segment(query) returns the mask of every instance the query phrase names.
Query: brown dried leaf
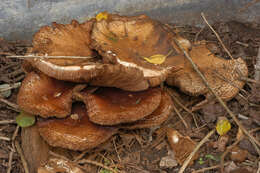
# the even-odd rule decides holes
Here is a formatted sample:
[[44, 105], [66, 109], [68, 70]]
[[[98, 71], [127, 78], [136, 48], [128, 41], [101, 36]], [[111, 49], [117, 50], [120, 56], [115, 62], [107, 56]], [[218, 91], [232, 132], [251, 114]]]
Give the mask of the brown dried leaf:
[[[176, 159], [180, 165], [182, 165], [186, 159], [194, 149], [196, 146], [196, 142], [195, 142], [188, 136], [183, 136], [177, 131], [169, 128], [167, 132], [167, 137], [171, 147], [174, 153]], [[191, 159], [190, 164], [191, 165], [192, 165], [194, 160], [198, 158], [199, 154], [197, 152], [194, 157]]]
[[236, 146], [232, 148], [230, 158], [231, 156], [231, 160], [239, 162], [243, 162], [247, 157], [248, 153], [247, 151], [240, 148]]

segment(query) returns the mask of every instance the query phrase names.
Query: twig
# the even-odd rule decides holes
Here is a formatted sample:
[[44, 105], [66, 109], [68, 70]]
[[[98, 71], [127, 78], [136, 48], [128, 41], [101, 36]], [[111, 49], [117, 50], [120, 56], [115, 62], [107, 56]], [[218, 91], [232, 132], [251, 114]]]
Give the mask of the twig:
[[188, 129], [188, 126], [185, 120], [180, 113], [174, 104], [172, 104], [174, 110], [179, 117], [186, 128]]
[[249, 45], [245, 43], [239, 42], [241, 41], [236, 41], [236, 43], [245, 47], [249, 47]]
[[221, 160], [220, 167], [221, 173], [224, 173], [224, 159], [227, 154], [231, 151], [233, 147], [237, 145], [243, 138], [239, 138], [239, 139], [235, 141], [237, 142], [235, 142], [230, 146], [229, 146], [225, 152], [221, 155]]
[[81, 154], [76, 157], [74, 157], [76, 158], [72, 160], [75, 162], [76, 162], [81, 159], [85, 156], [85, 154], [89, 152], [89, 149], [86, 150], [81, 153]]
[[205, 22], [216, 36], [218, 40], [223, 48], [227, 53], [231, 59], [235, 59], [233, 57], [226, 47], [223, 43], [219, 35], [218, 34], [214, 29], [209, 23], [206, 18], [203, 12], [202, 11], [201, 15], [203, 19]]
[[258, 80], [251, 79], [246, 77], [240, 77], [240, 81], [241, 80], [248, 82], [254, 83], [260, 85], [260, 81]]
[[174, 40], [175, 42], [178, 46], [184, 53], [184, 55], [189, 61], [193, 67], [194, 69], [198, 74], [203, 81], [206, 86], [211, 93], [216, 97], [219, 102], [232, 118], [242, 131], [250, 138], [259, 146], [260, 146], [260, 142], [255, 139], [254, 136], [251, 135], [240, 122], [230, 109], [227, 106], [224, 102], [216, 93], [210, 86], [203, 74], [200, 71], [197, 66], [193, 61], [189, 55], [179, 43], [177, 40]]
[[28, 165], [24, 157], [23, 151], [22, 150], [18, 141], [15, 141], [15, 146], [17, 151], [20, 156], [24, 169], [25, 173], [29, 173]]
[[19, 132], [20, 126], [17, 125], [15, 130], [12, 136], [12, 141], [14, 141], [17, 136], [18, 132]]
[[4, 121], [0, 121], [0, 125], [9, 124], [14, 124], [15, 122], [15, 120], [2, 120]]
[[117, 156], [119, 160], [120, 163], [121, 161], [121, 159], [118, 152], [117, 147], [115, 143], [114, 137], [113, 139], [113, 143]]
[[[221, 172], [224, 173], [224, 160], [226, 155], [230, 152], [232, 148], [236, 146], [243, 138], [242, 136], [241, 138], [240, 138], [230, 146], [229, 146], [225, 152], [221, 155], [221, 165], [220, 163], [221, 167], [219, 168], [221, 168]], [[249, 131], [251, 132], [248, 133], [253, 133], [259, 130], [260, 130], [260, 128], [256, 128]], [[259, 152], [260, 151], [257, 151], [259, 155], [260, 155]], [[255, 143], [251, 143], [254, 145], [255, 145]]]
[[0, 102], [2, 102], [13, 108], [14, 111], [19, 112], [21, 112], [19, 110], [19, 106], [18, 105], [8, 101], [8, 100], [5, 99], [0, 97]]
[[[203, 172], [204, 173], [206, 171], [213, 170], [211, 169], [216, 169], [220, 167], [220, 165], [216, 165], [214, 166], [208, 167], [197, 170], [192, 172], [193, 173], [198, 173]], [[229, 162], [227, 162], [223, 165], [225, 166], [231, 163]]]
[[2, 136], [0, 136], [0, 140], [8, 141], [12, 140], [10, 138]]
[[14, 83], [13, 85], [5, 87], [6, 88], [1, 88], [0, 91], [1, 92], [13, 89], [20, 87], [21, 83], [22, 82], [16, 82], [18, 83]]
[[195, 37], [194, 42], [196, 43], [198, 38], [200, 34], [204, 29], [205, 28], [201, 28], [199, 32], [197, 32]]
[[104, 164], [94, 161], [85, 159], [81, 160], [77, 163], [84, 164], [85, 163], [90, 164], [101, 167], [110, 171], [114, 173], [119, 173], [119, 171], [117, 171], [109, 167], [104, 165]]
[[260, 48], [259, 46], [258, 53], [258, 54], [256, 58], [255, 71], [254, 79], [256, 80], [260, 80]]
[[194, 114], [191, 112], [193, 111], [191, 111], [185, 106], [175, 97], [170, 93], [170, 90], [169, 92], [167, 88], [167, 90], [168, 92], [174, 101], [183, 109], [191, 115], [192, 115], [194, 122], [197, 128], [199, 127], [196, 119]]
[[186, 159], [179, 171], [178, 173], [183, 173], [186, 168], [191, 160], [192, 158], [203, 144], [215, 133], [215, 129], [214, 129], [210, 131], [198, 144], [192, 152]]
[[257, 173], [260, 173], [260, 162], [258, 162], [258, 168]]
[[50, 150], [49, 153], [51, 155], [64, 160], [67, 161], [68, 161], [70, 160], [66, 157], [56, 153]]
[[11, 150], [9, 154], [8, 167], [7, 173], [11, 173], [12, 167], [13, 155], [15, 151], [14, 142], [15, 139], [17, 135], [19, 130], [19, 126], [17, 126], [15, 131], [14, 132], [12, 136], [12, 145]]
[[9, 154], [8, 166], [7, 173], [11, 173], [12, 167], [12, 163], [14, 151], [12, 149], [11, 152]]
[[13, 56], [8, 56], [5, 58], [11, 58], [26, 59], [30, 59], [39, 58], [54, 59], [62, 58], [63, 59], [92, 59], [96, 57], [86, 56], [50, 56], [46, 55], [42, 56], [36, 55], [24, 55], [26, 56], [18, 55], [11, 55]]

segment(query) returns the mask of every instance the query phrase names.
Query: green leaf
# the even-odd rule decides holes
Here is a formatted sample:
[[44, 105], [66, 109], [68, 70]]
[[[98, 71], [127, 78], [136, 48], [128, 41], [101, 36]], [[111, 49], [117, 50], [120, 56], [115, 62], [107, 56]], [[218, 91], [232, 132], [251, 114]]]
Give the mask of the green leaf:
[[210, 159], [215, 161], [219, 161], [219, 159], [214, 156], [210, 154], [208, 154], [204, 156], [206, 157], [204, 158]]
[[203, 158], [201, 157], [200, 157], [198, 162], [200, 165], [204, 164]]
[[21, 127], [28, 127], [34, 125], [35, 121], [35, 116], [26, 112], [22, 111], [20, 113], [16, 118], [16, 123]]
[[102, 168], [99, 173], [112, 173], [112, 171]]

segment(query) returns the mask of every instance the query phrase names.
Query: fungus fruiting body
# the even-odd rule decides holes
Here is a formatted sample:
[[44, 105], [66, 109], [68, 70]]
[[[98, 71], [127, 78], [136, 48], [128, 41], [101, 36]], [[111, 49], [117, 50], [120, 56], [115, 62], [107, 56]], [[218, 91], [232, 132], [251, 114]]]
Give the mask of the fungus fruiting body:
[[[205, 95], [207, 102], [210, 95], [203, 82], [193, 69], [181, 50], [176, 44], [176, 40], [192, 58], [212, 87], [222, 99], [228, 100], [234, 97], [243, 86], [244, 82], [239, 81], [239, 75], [247, 76], [247, 66], [241, 58], [233, 60], [227, 60], [214, 56], [203, 43], [197, 43], [193, 45], [190, 41], [178, 35], [166, 25], [151, 19], [144, 15], [131, 17], [105, 13], [102, 15], [80, 24], [76, 21], [66, 25], [54, 23], [50, 26], [43, 27], [34, 35], [32, 53], [43, 57], [39, 58], [29, 58], [24, 65], [27, 75], [23, 82], [19, 92], [17, 101], [21, 109], [44, 118], [37, 122], [37, 126], [41, 135], [50, 145], [76, 150], [91, 149], [106, 141], [121, 128], [131, 129], [152, 127], [162, 124], [172, 112], [173, 103], [169, 95], [163, 89], [158, 87], [165, 81], [169, 85], [177, 87], [182, 91], [193, 96]], [[47, 56], [60, 56], [51, 58]]]

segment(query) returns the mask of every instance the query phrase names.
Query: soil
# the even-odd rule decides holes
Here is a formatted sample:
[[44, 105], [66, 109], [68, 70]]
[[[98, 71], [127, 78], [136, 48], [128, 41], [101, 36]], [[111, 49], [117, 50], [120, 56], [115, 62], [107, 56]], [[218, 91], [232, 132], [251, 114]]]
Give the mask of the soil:
[[[175, 159], [168, 159], [169, 164], [162, 164], [161, 160], [173, 157], [172, 152], [166, 137], [166, 127], [173, 128], [185, 136], [189, 136], [193, 140], [197, 142], [201, 141], [205, 135], [215, 128], [218, 117], [225, 116], [231, 123], [231, 129], [225, 137], [220, 138], [216, 132], [200, 149], [198, 159], [193, 164], [188, 166], [185, 171], [186, 173], [220, 164], [220, 157], [231, 145], [237, 141], [238, 127], [219, 103], [205, 105], [202, 109], [194, 112], [194, 118], [185, 111], [179, 109], [182, 116], [188, 124], [188, 129], [184, 126], [178, 116], [174, 113], [164, 124], [159, 127], [149, 129], [133, 130], [129, 131], [125, 130], [121, 130], [119, 134], [114, 136], [106, 143], [91, 151], [86, 151], [84, 155], [80, 152], [70, 151], [56, 148], [51, 150], [56, 152], [70, 160], [77, 158], [80, 167], [84, 168], [85, 172], [90, 172], [111, 173], [109, 171], [91, 164], [83, 163], [84, 159], [95, 161], [116, 170], [120, 170], [129, 173], [171, 173], [178, 172], [180, 166], [174, 163]], [[228, 107], [236, 114], [240, 122], [245, 126], [248, 131], [253, 130], [252, 135], [260, 142], [260, 134], [259, 130], [260, 122], [260, 79], [255, 79], [255, 66], [260, 45], [260, 24], [252, 23], [242, 23], [234, 21], [224, 23], [216, 23], [212, 25], [234, 58], [242, 57], [247, 63], [249, 70], [249, 78], [251, 82], [247, 81], [245, 86], [236, 97], [227, 103]], [[0, 101], [0, 173], [5, 172], [11, 167], [11, 173], [24, 173], [24, 167], [21, 160], [20, 154], [14, 150], [14, 141], [18, 141], [21, 145], [21, 129], [16, 136], [14, 131], [18, 128], [14, 121], [2, 123], [1, 122], [8, 120], [14, 120], [18, 114], [17, 110], [3, 102], [7, 100], [11, 103], [16, 103], [16, 96], [19, 88], [13, 89], [10, 97], [5, 98]], [[8, 42], [0, 38], [0, 85], [4, 84], [8, 84], [12, 85], [23, 80], [24, 74], [21, 68], [21, 60], [6, 58], [7, 55], [24, 55], [26, 51], [31, 45], [23, 41]], [[240, 171], [256, 172], [258, 168], [259, 157], [255, 148], [246, 136], [241, 141], [237, 143], [237, 147], [247, 153], [246, 158], [242, 159], [228, 153], [223, 161], [226, 163], [225, 172]], [[210, 48], [212, 52], [221, 57], [228, 59], [230, 58], [224, 50], [214, 34], [208, 27], [200, 28], [192, 26], [181, 26], [172, 24], [171, 26], [181, 34], [192, 41], [206, 40], [217, 45]], [[179, 95], [186, 101], [188, 108], [200, 101], [202, 97], [190, 97], [178, 91]], [[206, 171], [207, 172], [220, 172], [219, 168]], [[13, 151], [12, 162], [8, 163], [12, 152]]]

